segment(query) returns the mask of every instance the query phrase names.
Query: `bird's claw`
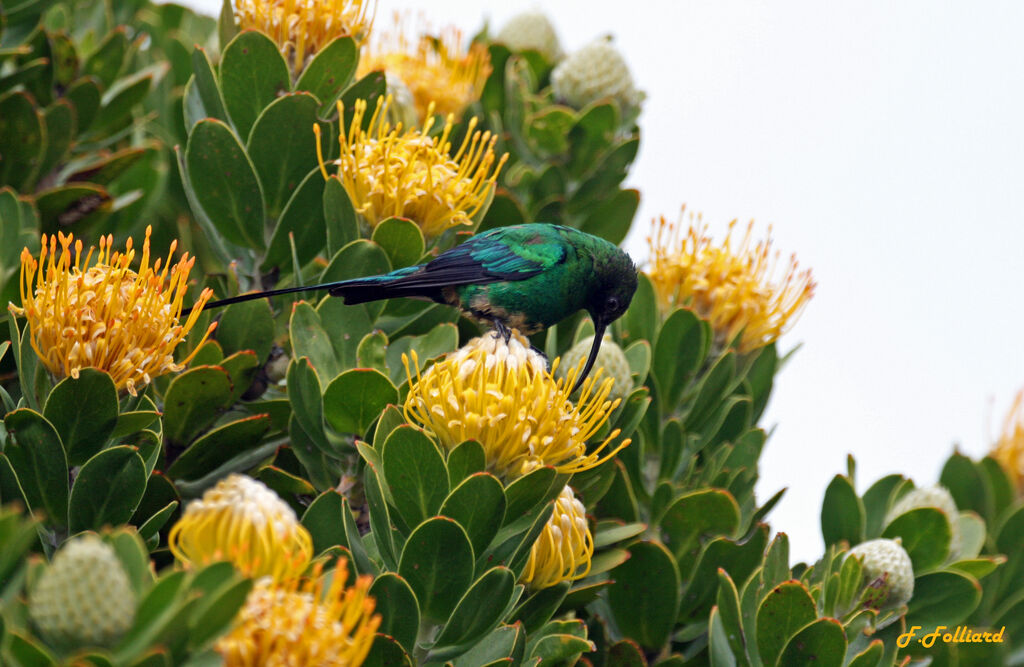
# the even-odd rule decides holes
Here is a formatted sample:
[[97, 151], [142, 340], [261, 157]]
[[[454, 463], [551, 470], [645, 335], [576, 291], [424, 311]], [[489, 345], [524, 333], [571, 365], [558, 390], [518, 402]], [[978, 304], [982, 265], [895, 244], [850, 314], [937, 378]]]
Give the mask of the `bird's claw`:
[[497, 319], [492, 319], [495, 329], [495, 337], [501, 336], [503, 338], [506, 345], [510, 342], [512, 331], [501, 321]]

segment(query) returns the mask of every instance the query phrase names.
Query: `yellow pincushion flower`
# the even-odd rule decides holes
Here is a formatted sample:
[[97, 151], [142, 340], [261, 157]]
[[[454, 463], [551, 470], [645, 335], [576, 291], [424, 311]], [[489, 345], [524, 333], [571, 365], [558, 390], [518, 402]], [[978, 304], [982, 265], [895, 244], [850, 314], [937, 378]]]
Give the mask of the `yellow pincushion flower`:
[[699, 217], [695, 221], [691, 214], [690, 225], [684, 234], [681, 225], [666, 223], [664, 216], [654, 221], [652, 235], [648, 239], [651, 255], [651, 265], [647, 273], [653, 284], [662, 310], [667, 313], [677, 307], [691, 308], [701, 317], [709, 321], [719, 344], [731, 344], [738, 336], [738, 350], [745, 353], [771, 343], [793, 324], [802, 309], [813, 295], [815, 285], [809, 269], [799, 273], [796, 258], [792, 256], [782, 282], [773, 282], [779, 254], [771, 252], [770, 229], [768, 239], [752, 244], [752, 221], [740, 243], [734, 246], [732, 236], [736, 220], [730, 223], [728, 236], [721, 245], [714, 245]]
[[486, 81], [492, 71], [489, 53], [482, 44], [475, 43], [464, 49], [462, 33], [452, 26], [435, 35], [424, 34], [415, 40], [408, 39], [400, 16], [396, 15], [393, 29], [389, 31], [378, 31], [364, 53], [359, 65], [360, 76], [373, 71], [382, 70], [401, 79], [412, 93], [417, 111], [421, 120], [434, 113], [461, 115], [468, 105], [479, 99]]
[[306, 62], [307, 57], [311, 57], [336, 38], [343, 36], [351, 36], [361, 45], [368, 37], [373, 21], [376, 3], [368, 0], [235, 0], [235, 16], [240, 30], [253, 29], [265, 34], [277, 44], [281, 52], [291, 63], [295, 70], [300, 71]]
[[343, 558], [338, 561], [327, 588], [320, 575], [320, 563], [315, 567], [312, 578], [278, 583], [268, 579], [259, 581], [250, 593], [233, 629], [216, 643], [215, 649], [223, 658], [225, 667], [287, 667], [291, 666], [342, 667], [358, 667], [366, 658], [381, 620], [380, 614], [374, 614], [375, 600], [367, 594], [372, 581], [369, 575], [359, 576], [352, 587], [346, 587], [347, 561]]
[[520, 581], [536, 589], [546, 588], [564, 581], [572, 581], [585, 577], [590, 571], [594, 547], [593, 538], [587, 522], [585, 508], [567, 484], [556, 500], [553, 513], [531, 550], [529, 559]]
[[[451, 227], [473, 225], [472, 219], [488, 201], [500, 170], [507, 159], [507, 154], [496, 160], [493, 149], [497, 138], [489, 132], [474, 131], [476, 119], [472, 119], [461, 147], [452, 156], [449, 138], [454, 124], [451, 116], [438, 138], [429, 136], [433, 121], [432, 115], [421, 129], [403, 130], [401, 124], [394, 127], [386, 120], [390, 99], [379, 101], [366, 130], [360, 129], [367, 107], [365, 100], [357, 100], [349, 132], [341, 134], [338, 175], [357, 212], [372, 226], [390, 217], [408, 218], [417, 223], [428, 240], [438, 236]], [[328, 175], [321, 151], [319, 125], [314, 125], [321, 172], [326, 180]], [[339, 117], [343, 117], [343, 105], [338, 102]]]
[[[184, 324], [180, 323], [189, 274], [195, 260], [184, 253], [176, 264], [170, 263], [178, 242], [172, 242], [166, 261], [159, 259], [150, 266], [150, 242], [151, 228], [147, 226], [140, 267], [137, 272], [129, 268], [135, 256], [132, 239], [127, 240], [125, 253], [112, 251], [112, 236], [101, 237], [99, 250], [93, 263], [94, 247], [84, 256], [82, 242], [74, 240], [73, 235], [42, 236], [40, 257], [38, 263], [27, 248], [22, 251], [20, 287], [22, 307], [8, 306], [12, 313], [28, 318], [31, 344], [46, 368], [57, 378], [78, 377], [81, 368], [91, 367], [108, 372], [119, 391], [126, 390], [133, 396], [155, 376], [182, 370], [191, 359], [195, 351], [180, 363], [174, 363], [173, 352], [195, 324], [203, 307], [212, 295], [212, 290], [204, 289]], [[215, 328], [211, 324], [202, 340]]]
[[999, 462], [1019, 492], [1024, 492], [1024, 388], [1015, 397], [1012, 405], [1005, 418], [1002, 434], [991, 452], [991, 456]]
[[190, 502], [183, 515], [170, 531], [167, 544], [176, 559], [184, 565], [202, 565], [221, 560], [229, 561], [244, 574], [253, 577], [269, 576], [277, 580], [293, 578], [305, 571], [313, 555], [312, 539], [307, 529], [299, 523], [293, 510], [270, 489], [259, 481], [239, 474], [232, 474], [204, 493], [203, 498]]
[[[569, 391], [581, 369], [570, 371], [564, 379], [555, 380], [540, 354], [530, 349], [528, 340], [514, 331], [510, 342], [489, 333], [475, 339], [413, 379], [410, 372], [410, 390], [404, 405], [405, 417], [434, 433], [444, 447], [452, 448], [467, 440], [476, 440], [483, 446], [489, 469], [507, 479], [513, 479], [542, 466], [551, 466], [561, 473], [575, 473], [595, 467], [629, 444], [626, 439], [614, 449], [601, 454], [621, 431], [615, 430], [588, 454], [586, 444], [620, 402], [607, 400], [613, 381], [608, 377], [598, 384], [594, 377], [585, 380], [577, 404], [569, 401]], [[417, 366], [416, 353], [412, 350], [413, 366]]]

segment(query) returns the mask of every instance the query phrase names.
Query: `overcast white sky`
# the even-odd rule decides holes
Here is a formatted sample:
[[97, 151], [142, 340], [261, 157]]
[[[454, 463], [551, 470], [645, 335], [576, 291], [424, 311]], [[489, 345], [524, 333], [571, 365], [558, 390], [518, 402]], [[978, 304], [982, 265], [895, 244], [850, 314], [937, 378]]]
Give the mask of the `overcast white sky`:
[[[781, 350], [804, 344], [782, 374], [762, 424], [777, 427], [762, 458], [761, 500], [785, 485], [790, 491], [769, 518], [774, 529], [789, 534], [795, 559], [815, 559], [822, 551], [818, 516], [824, 488], [852, 452], [858, 460], [858, 491], [886, 473], [902, 472], [921, 484], [932, 484], [955, 444], [974, 457], [987, 451], [1015, 392], [1024, 382], [1022, 285], [1024, 281], [1024, 53], [1024, 3], [915, 0], [845, 3], [646, 0], [628, 5], [602, 0], [544, 2], [568, 52], [611, 32], [647, 98], [641, 119], [642, 143], [629, 183], [642, 192], [641, 208], [626, 247], [639, 262], [648, 256], [644, 239], [652, 216], [675, 217], [684, 202], [719, 233], [732, 218], [774, 226], [775, 246], [813, 268], [819, 289], [796, 328], [782, 339]], [[497, 29], [525, 3], [457, 0], [379, 2], [379, 17], [404, 9], [424, 10], [436, 26], [452, 22], [471, 33], [487, 18]], [[187, 3], [215, 13], [221, 0], [192, 0]]]

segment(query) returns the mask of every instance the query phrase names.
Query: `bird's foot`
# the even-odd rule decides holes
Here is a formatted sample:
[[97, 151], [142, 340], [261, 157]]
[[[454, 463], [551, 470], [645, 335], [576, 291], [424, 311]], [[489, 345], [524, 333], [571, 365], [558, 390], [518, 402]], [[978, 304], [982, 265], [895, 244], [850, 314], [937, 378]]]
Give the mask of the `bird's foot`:
[[507, 345], [511, 338], [512, 332], [500, 319], [493, 319], [492, 322], [495, 328], [495, 337], [501, 336], [506, 344]]

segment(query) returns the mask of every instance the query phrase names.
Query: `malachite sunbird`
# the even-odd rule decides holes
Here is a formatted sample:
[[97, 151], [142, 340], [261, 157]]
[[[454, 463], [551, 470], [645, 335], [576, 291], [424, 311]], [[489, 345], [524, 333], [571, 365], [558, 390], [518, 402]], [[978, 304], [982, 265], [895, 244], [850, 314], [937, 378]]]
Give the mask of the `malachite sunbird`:
[[386, 274], [315, 285], [279, 289], [242, 295], [207, 304], [206, 309], [248, 300], [292, 293], [325, 290], [351, 304], [402, 297], [423, 299], [458, 307], [476, 319], [489, 322], [508, 340], [510, 327], [529, 335], [554, 324], [582, 309], [590, 313], [595, 329], [594, 342], [583, 370], [572, 391], [580, 386], [595, 362], [606, 327], [626, 311], [637, 288], [637, 270], [629, 255], [608, 241], [569, 227], [543, 223], [529, 223], [493, 229], [476, 235], [425, 264], [401, 268]]

